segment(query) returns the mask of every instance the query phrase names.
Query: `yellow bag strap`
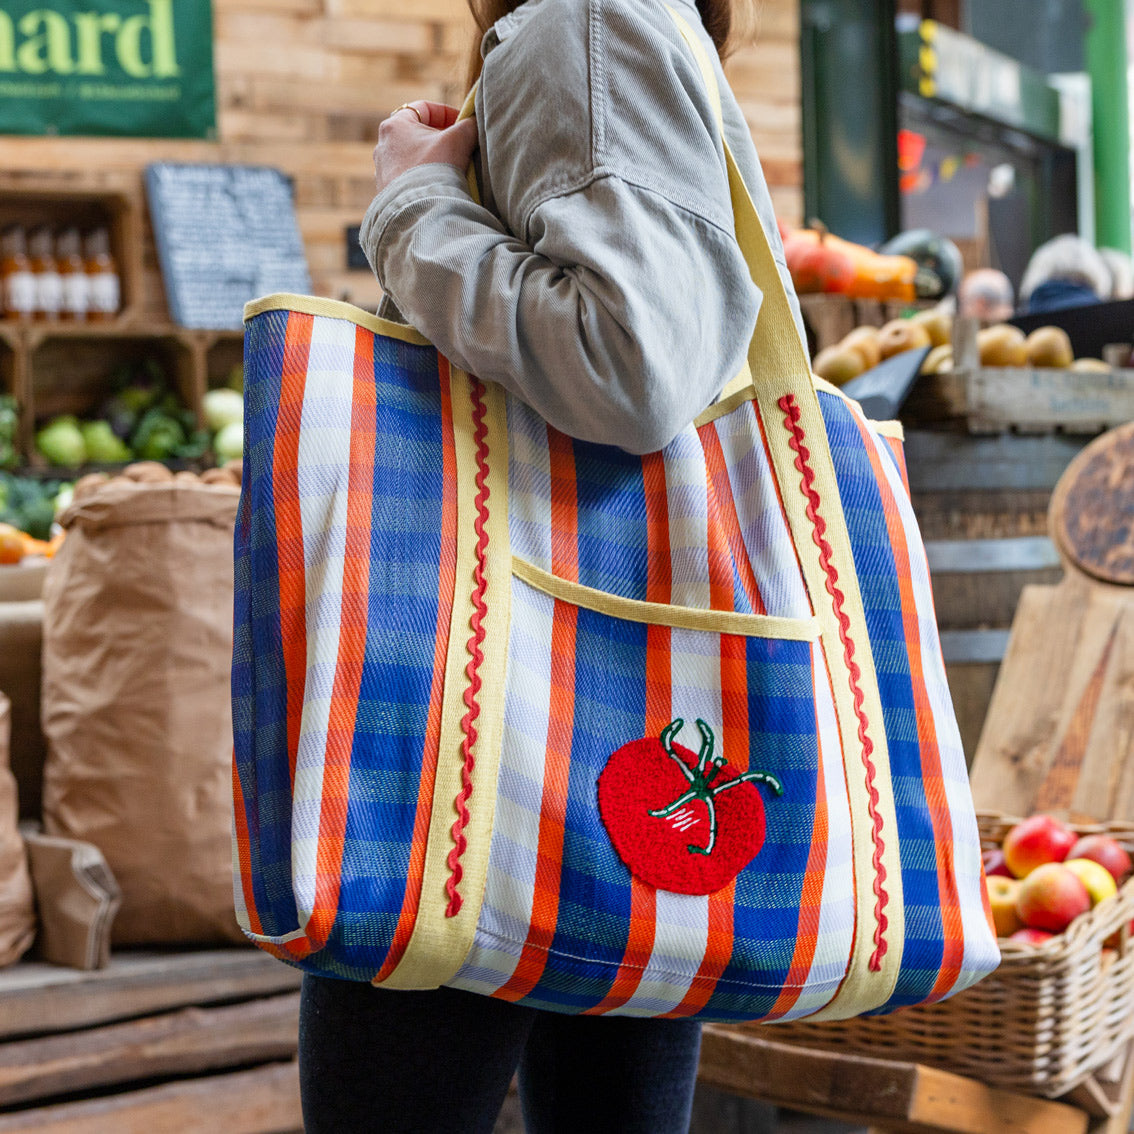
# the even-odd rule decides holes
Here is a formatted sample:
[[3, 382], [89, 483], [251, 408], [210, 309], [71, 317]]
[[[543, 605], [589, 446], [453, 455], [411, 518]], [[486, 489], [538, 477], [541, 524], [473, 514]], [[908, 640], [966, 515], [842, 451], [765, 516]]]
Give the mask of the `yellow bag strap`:
[[[749, 368], [761, 381], [744, 385], [740, 376], [725, 387], [721, 401], [755, 400], [765, 421], [783, 419], [784, 400], [790, 400], [798, 436], [794, 445], [786, 431], [774, 430], [768, 435], [769, 455], [784, 494], [784, 502], [808, 588], [822, 623], [838, 717], [846, 741], [848, 801], [851, 815], [857, 913], [854, 940], [845, 980], [832, 1001], [810, 1018], [847, 1018], [885, 1003], [893, 993], [900, 969], [905, 933], [900, 864], [888, 748], [876, 672], [850, 540], [810, 366], [768, 238], [722, 130], [737, 241], [763, 298], [748, 355]], [[708, 54], [688, 23], [671, 8], [670, 14], [696, 58], [722, 126], [719, 87]], [[800, 461], [807, 463], [812, 504], [822, 500], [823, 529], [818, 531], [799, 494], [786, 490], [800, 483]], [[837, 580], [839, 609], [825, 599]], [[823, 541], [824, 556], [814, 555], [813, 539]], [[798, 448], [798, 437], [806, 437], [806, 449]]]

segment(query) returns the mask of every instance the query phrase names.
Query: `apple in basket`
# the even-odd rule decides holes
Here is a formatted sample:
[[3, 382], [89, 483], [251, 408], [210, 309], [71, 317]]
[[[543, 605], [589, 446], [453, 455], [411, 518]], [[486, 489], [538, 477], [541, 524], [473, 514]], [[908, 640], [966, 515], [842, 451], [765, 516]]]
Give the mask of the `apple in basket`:
[[996, 847], [982, 851], [982, 860], [986, 877], [1001, 876], [1010, 878], [1014, 877], [1006, 862], [1002, 849]]
[[1043, 814], [1036, 814], [1022, 821], [1011, 828], [1002, 840], [1002, 849], [1007, 866], [1017, 878], [1023, 878], [1043, 864], [1063, 862], [1078, 839], [1076, 833], [1054, 816]]
[[1024, 925], [1017, 912], [1016, 903], [1021, 884], [1020, 880], [1000, 875], [986, 876], [986, 884], [994, 925], [998, 937], [1008, 937]]
[[1047, 862], [1037, 867], [1021, 880], [1016, 905], [1017, 914], [1026, 926], [1057, 932], [1064, 930], [1075, 918], [1089, 910], [1092, 904], [1089, 892], [1078, 874], [1057, 862]]
[[1100, 902], [1115, 895], [1117, 891], [1117, 883], [1109, 871], [1097, 862], [1084, 858], [1069, 858], [1063, 862], [1064, 867], [1076, 874], [1084, 884], [1090, 898], [1092, 908]]
[[1057, 936], [1053, 933], [1032, 927], [1025, 927], [1014, 932], [1008, 937], [1009, 941], [1034, 947], [1041, 946]]
[[1116, 884], [1120, 886], [1131, 873], [1132, 865], [1130, 856], [1120, 843], [1112, 837], [1104, 834], [1092, 834], [1080, 837], [1068, 852], [1068, 859], [1084, 859], [1093, 861], [1106, 868], [1112, 876]]

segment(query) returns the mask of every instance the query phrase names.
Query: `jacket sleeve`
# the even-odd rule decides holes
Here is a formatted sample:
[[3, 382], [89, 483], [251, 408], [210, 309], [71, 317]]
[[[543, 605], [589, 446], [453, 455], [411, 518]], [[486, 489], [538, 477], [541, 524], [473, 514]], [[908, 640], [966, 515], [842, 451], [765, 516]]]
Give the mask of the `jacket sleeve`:
[[492, 214], [475, 203], [456, 168], [431, 164], [406, 172], [374, 200], [363, 225], [362, 243], [380, 282], [406, 318], [457, 365], [516, 394], [562, 432], [643, 454], [663, 447], [705, 407], [742, 365], [761, 299], [732, 234], [665, 197], [611, 175], [600, 175], [564, 195], [551, 195], [533, 210], [526, 226], [528, 244], [507, 232]]

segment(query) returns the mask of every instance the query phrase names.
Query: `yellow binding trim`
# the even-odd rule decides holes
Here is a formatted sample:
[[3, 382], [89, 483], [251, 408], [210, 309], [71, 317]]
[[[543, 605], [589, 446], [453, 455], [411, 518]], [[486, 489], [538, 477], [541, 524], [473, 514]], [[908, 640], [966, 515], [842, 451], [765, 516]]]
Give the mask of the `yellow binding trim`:
[[697, 608], [629, 599], [560, 578], [520, 558], [512, 556], [512, 572], [515, 577], [555, 599], [622, 620], [676, 628], [750, 637], [804, 641], [814, 641], [820, 634], [820, 622], [814, 618], [801, 619]]
[[451, 829], [458, 814], [453, 804], [462, 788], [464, 694], [470, 683], [466, 673], [477, 552], [474, 527], [477, 465], [469, 375], [452, 367], [451, 385], [457, 470], [457, 564], [454, 606], [445, 671], [440, 746], [421, 897], [413, 931], [402, 960], [380, 986], [406, 990], [437, 988], [455, 976], [471, 949], [483, 900], [495, 811], [498, 769], [503, 729], [505, 678], [510, 620], [510, 546], [508, 526], [508, 451], [504, 389], [493, 383], [483, 383], [488, 447], [487, 553], [483, 657], [479, 670], [481, 681], [472, 793], [467, 804], [471, 817], [464, 831], [468, 844], [462, 857], [461, 910], [453, 917], [447, 917], [449, 868], [448, 857], [454, 845]]
[[902, 442], [904, 442], [904, 429], [900, 421], [894, 420], [888, 420], [884, 421], [869, 421], [871, 427], [876, 434]]
[[243, 318], [245, 322], [260, 314], [276, 310], [296, 311], [314, 316], [322, 316], [351, 322], [372, 332], [377, 335], [396, 339], [414, 345], [431, 346], [428, 339], [409, 326], [381, 318], [352, 304], [320, 297], [286, 293], [275, 293], [248, 302], [243, 309]]
[[[725, 138], [724, 146], [738, 242], [763, 299], [749, 352], [754, 398], [765, 423], [771, 459], [808, 590], [822, 627], [822, 641], [830, 672], [840, 730], [850, 806], [857, 915], [852, 949], [844, 982], [829, 1004], [808, 1018], [848, 1018], [883, 1004], [891, 998], [900, 971], [905, 932], [898, 835], [887, 744], [876, 671], [848, 532], [815, 383], [764, 228]], [[881, 846], [875, 846], [862, 748], [858, 741], [859, 720], [843, 647], [840, 622], [827, 589], [828, 579], [814, 541], [815, 532], [800, 485], [801, 478], [779, 400], [787, 395], [794, 400], [825, 527], [823, 538], [828, 543], [854, 654], [868, 735], [872, 743], [873, 785], [878, 794], [876, 809], [882, 820]], [[876, 971], [870, 968], [876, 926], [873, 859], [877, 848], [885, 874], [886, 950]], [[716, 89], [715, 71], [702, 44], [687, 22], [670, 7], [670, 13], [699, 64], [711, 95]]]

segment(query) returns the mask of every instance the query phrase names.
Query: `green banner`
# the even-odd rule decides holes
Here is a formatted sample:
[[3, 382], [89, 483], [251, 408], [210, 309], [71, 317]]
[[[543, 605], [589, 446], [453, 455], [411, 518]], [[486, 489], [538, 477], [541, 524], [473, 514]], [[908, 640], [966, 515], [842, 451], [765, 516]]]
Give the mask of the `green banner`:
[[211, 0], [0, 0], [0, 133], [164, 137], [214, 137], [215, 125]]

